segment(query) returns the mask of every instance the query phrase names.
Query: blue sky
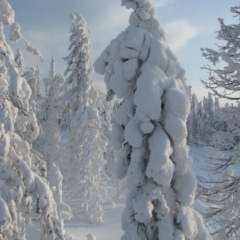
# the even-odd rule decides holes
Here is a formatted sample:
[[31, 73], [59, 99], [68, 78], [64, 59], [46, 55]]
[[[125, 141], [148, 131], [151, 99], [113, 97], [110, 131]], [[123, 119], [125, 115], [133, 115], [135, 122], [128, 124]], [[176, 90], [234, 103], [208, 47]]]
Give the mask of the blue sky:
[[[68, 54], [69, 36], [68, 32], [71, 22], [68, 17], [70, 13], [81, 13], [84, 17], [91, 32], [91, 39], [93, 47], [92, 55], [93, 61], [118, 33], [126, 28], [128, 24], [128, 19], [131, 11], [121, 7], [121, 0], [14, 0], [8, 0], [15, 12], [16, 21], [21, 25], [22, 33], [27, 40], [41, 51], [43, 58], [43, 63], [27, 54], [25, 55], [26, 59], [26, 65], [39, 65], [43, 77], [47, 76], [50, 63], [51, 55], [54, 55], [56, 62], [56, 71], [60, 73], [64, 72], [66, 65], [62, 58]], [[224, 18], [226, 23], [232, 23], [237, 20], [233, 18], [230, 12], [230, 7], [239, 4], [239, 0], [152, 0], [156, 10], [157, 16], [161, 24], [167, 35], [169, 45], [177, 56], [182, 66], [186, 71], [186, 75], [188, 80], [188, 84], [192, 86], [193, 90], [197, 95], [199, 99], [206, 94], [199, 79], [207, 77], [205, 72], [199, 68], [208, 63], [201, 55], [200, 47], [208, 47], [216, 49], [216, 32], [219, 28], [218, 17]], [[103, 91], [104, 84], [101, 76], [95, 75], [94, 84]], [[18, 44], [15, 48], [20, 46]]]

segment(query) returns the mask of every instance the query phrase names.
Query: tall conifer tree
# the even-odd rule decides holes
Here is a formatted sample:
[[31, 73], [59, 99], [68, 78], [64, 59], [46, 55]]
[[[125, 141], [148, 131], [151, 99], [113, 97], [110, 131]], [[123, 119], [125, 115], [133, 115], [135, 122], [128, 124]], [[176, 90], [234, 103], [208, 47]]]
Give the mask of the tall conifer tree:
[[186, 89], [187, 87], [184, 72], [175, 56], [167, 45], [164, 32], [155, 16], [154, 10], [149, 0], [122, 0], [123, 5], [134, 10], [129, 19], [129, 26], [113, 40], [100, 56], [95, 63], [95, 69], [98, 73], [104, 74], [108, 93], [107, 99], [111, 99], [114, 95], [122, 101], [120, 107], [115, 114], [115, 124], [113, 129], [115, 136], [115, 147], [118, 153], [118, 162], [116, 168], [117, 175], [121, 178], [127, 175], [128, 194], [125, 208], [122, 218], [122, 227], [125, 232], [121, 240], [153, 240], [162, 239], [166, 240], [175, 239], [211, 239], [204, 226], [201, 217], [192, 207], [194, 201], [197, 184], [190, 166], [191, 161], [186, 144], [186, 122], [189, 110], [189, 104]]
[[105, 145], [100, 132], [101, 120], [95, 102], [98, 98], [98, 93], [94, 87], [92, 81], [93, 73], [92, 62], [90, 56], [91, 47], [85, 20], [78, 14], [73, 14], [70, 16], [73, 21], [70, 30], [70, 39], [69, 54], [65, 59], [68, 65], [65, 74], [67, 75], [66, 82], [66, 93], [64, 97], [66, 106], [69, 112], [64, 124], [68, 126], [66, 131], [68, 142], [66, 145], [67, 150], [69, 153], [68, 165], [69, 173], [67, 177], [69, 184], [69, 197], [73, 200], [80, 199], [75, 206], [73, 213], [75, 217], [79, 217], [89, 222], [102, 222], [102, 198], [100, 188], [100, 181], [101, 171], [103, 164], [103, 154]]

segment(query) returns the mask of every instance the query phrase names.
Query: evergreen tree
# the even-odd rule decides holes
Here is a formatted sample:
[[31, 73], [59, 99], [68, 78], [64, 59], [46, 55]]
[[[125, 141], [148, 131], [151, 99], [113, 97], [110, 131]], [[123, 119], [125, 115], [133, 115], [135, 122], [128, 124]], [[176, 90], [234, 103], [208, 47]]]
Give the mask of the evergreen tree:
[[214, 129], [219, 130], [220, 130], [219, 127], [220, 127], [218, 123], [219, 122], [218, 120], [220, 113], [220, 108], [221, 110], [219, 103], [219, 98], [217, 97], [215, 97], [214, 104], [214, 108], [213, 113], [214, 111], [213, 115], [214, 113]]
[[104, 158], [105, 162], [104, 166], [103, 177], [108, 187], [112, 187], [116, 188], [117, 192], [117, 196], [120, 194], [119, 189], [119, 182], [114, 172], [114, 168], [116, 163], [116, 154], [113, 147], [112, 142], [112, 125], [113, 111], [114, 107], [111, 103], [111, 102], [105, 100], [105, 96], [103, 93], [99, 92], [99, 96], [96, 105], [99, 112], [101, 123], [101, 132], [104, 139], [106, 143], [106, 149], [104, 152]]
[[[37, 137], [39, 130], [37, 124], [35, 114], [29, 109], [29, 101], [31, 94], [31, 90], [25, 79], [21, 75], [16, 66], [11, 48], [5, 40], [4, 31], [4, 27], [8, 27], [10, 34], [10, 40], [16, 42], [22, 39], [19, 25], [14, 20], [14, 12], [10, 5], [6, 0], [0, 1], [0, 120], [0, 203], [1, 214], [0, 229], [0, 239], [26, 239], [25, 232], [26, 224], [35, 220], [40, 225], [41, 231], [41, 239], [73, 239], [65, 234], [63, 223], [62, 225], [56, 209], [56, 204], [53, 198], [52, 193], [45, 178], [47, 171], [45, 162], [40, 159], [38, 154], [31, 148], [31, 142]], [[27, 46], [32, 52], [33, 48], [27, 43]], [[35, 54], [40, 54], [37, 50]]]
[[62, 220], [66, 219], [70, 220], [72, 216], [71, 210], [69, 206], [65, 204], [62, 200], [62, 182], [63, 178], [59, 167], [62, 162], [62, 150], [60, 147], [60, 135], [58, 123], [59, 115], [62, 106], [59, 103], [60, 86], [64, 82], [63, 75], [55, 75], [55, 62], [53, 56], [51, 62], [51, 67], [49, 73], [49, 78], [51, 83], [48, 95], [45, 100], [46, 102], [45, 107], [46, 117], [44, 122], [42, 122], [42, 141], [44, 142], [42, 152], [43, 155], [46, 160], [48, 171], [47, 177], [49, 181], [51, 188], [53, 192], [53, 196], [57, 204], [58, 213]]
[[201, 139], [203, 144], [208, 144], [209, 142], [209, 120], [208, 101], [207, 97], [204, 96], [203, 99], [202, 103], [203, 111], [202, 118], [203, 124], [202, 135], [202, 139]]
[[196, 95], [193, 93], [191, 97], [191, 105], [190, 112], [188, 118], [188, 142], [191, 143], [198, 143], [198, 101]]
[[212, 97], [212, 95], [209, 91], [208, 96], [207, 102], [208, 104], [208, 117], [209, 121], [208, 123], [209, 127], [208, 128], [210, 129], [210, 133], [214, 125], [214, 105]]
[[203, 141], [204, 137], [204, 129], [203, 114], [203, 109], [201, 100], [198, 104], [197, 119], [197, 125], [198, 139], [198, 143], [203, 144], [204, 140]]
[[68, 141], [66, 147], [69, 156], [67, 161], [69, 173], [67, 177], [69, 184], [68, 197], [73, 201], [77, 201], [73, 207], [73, 213], [75, 217], [79, 217], [89, 222], [102, 222], [102, 214], [103, 216], [102, 205], [103, 201], [101, 187], [101, 173], [103, 165], [103, 153], [105, 150], [105, 143], [100, 133], [101, 123], [99, 113], [95, 103], [98, 99], [98, 93], [93, 86], [92, 81], [93, 70], [90, 55], [91, 46], [89, 41], [88, 32], [85, 21], [79, 14], [72, 14], [71, 18], [73, 22], [70, 29], [70, 39], [69, 54], [65, 59], [67, 63], [67, 67], [65, 74], [69, 76], [66, 79], [66, 92], [64, 98], [66, 101], [65, 105], [69, 113], [64, 123], [67, 127], [66, 133]]
[[203, 144], [210, 144], [213, 132], [214, 119], [214, 115], [213, 113], [214, 109], [213, 102], [212, 98], [211, 93], [208, 93], [208, 97], [204, 97], [203, 100], [203, 111], [202, 118], [203, 124], [202, 135], [202, 139], [201, 139]]
[[41, 92], [41, 88], [39, 83], [40, 81], [40, 76], [39, 69], [38, 69], [31, 67], [27, 67], [29, 68], [25, 68], [24, 75], [24, 77], [27, 81], [31, 89], [32, 94], [31, 95], [29, 105], [30, 103], [30, 108], [34, 111], [37, 116], [39, 115], [40, 109], [43, 101], [43, 97]]
[[123, 0], [122, 4], [134, 10], [129, 19], [130, 26], [113, 40], [96, 61], [94, 66], [97, 73], [105, 75], [105, 81], [108, 93], [106, 98], [110, 100], [115, 94], [118, 99], [122, 99], [120, 107], [115, 114], [115, 123], [113, 127], [114, 137], [114, 145], [118, 154], [118, 160], [116, 168], [116, 172], [119, 178], [127, 177], [128, 194], [125, 208], [122, 218], [122, 227], [125, 232], [121, 240], [149, 239], [153, 240], [162, 239], [211, 239], [205, 228], [201, 217], [192, 207], [197, 186], [196, 180], [190, 166], [191, 161], [186, 144], [187, 131], [186, 122], [189, 110], [189, 104], [184, 73], [172, 51], [168, 48], [163, 30], [155, 16], [154, 9], [148, 0], [143, 1], [135, 0]]
[[22, 49], [17, 49], [17, 53], [15, 57], [15, 62], [21, 76], [25, 78], [27, 82], [31, 89], [31, 95], [29, 103], [30, 105], [31, 110], [35, 113], [38, 118], [43, 99], [43, 94], [42, 92], [40, 71], [38, 67], [37, 68], [31, 67], [26, 67], [24, 62], [23, 53]]

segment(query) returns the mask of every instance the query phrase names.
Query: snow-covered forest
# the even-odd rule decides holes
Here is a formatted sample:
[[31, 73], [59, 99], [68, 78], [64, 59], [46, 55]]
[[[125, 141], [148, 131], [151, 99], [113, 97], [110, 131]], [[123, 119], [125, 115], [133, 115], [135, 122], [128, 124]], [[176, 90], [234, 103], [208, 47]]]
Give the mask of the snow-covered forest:
[[[41, 53], [36, 46], [22, 35], [20, 24], [15, 19], [15, 12], [8, 0], [0, 0], [0, 240], [85, 240], [119, 239], [124, 240], [208, 240], [212, 239], [231, 240], [240, 239], [240, 95], [240, 24], [225, 24], [223, 17], [218, 19], [217, 40], [222, 43], [214, 49], [202, 46], [202, 56], [205, 60], [205, 66], [200, 66], [207, 74], [207, 79], [198, 79], [207, 89], [204, 99], [198, 99], [187, 82], [186, 74], [176, 56], [169, 46], [165, 33], [156, 15], [151, 0], [122, 0], [122, 6], [131, 9], [128, 26], [113, 39], [109, 39], [109, 43], [94, 63], [91, 58], [92, 50], [88, 25], [81, 13], [69, 13], [69, 42], [68, 55], [63, 57], [66, 66], [64, 74], [56, 72], [56, 58], [51, 56], [48, 76], [43, 76], [39, 67], [26, 64], [23, 52], [27, 52], [42, 61]], [[98, 90], [94, 84], [94, 73], [101, 75], [106, 88], [106, 94]], [[230, 10], [233, 16], [239, 18], [240, 6], [233, 6]], [[15, 49], [14, 44], [22, 42], [23, 49]], [[219, 102], [222, 98], [228, 101], [223, 107]]]

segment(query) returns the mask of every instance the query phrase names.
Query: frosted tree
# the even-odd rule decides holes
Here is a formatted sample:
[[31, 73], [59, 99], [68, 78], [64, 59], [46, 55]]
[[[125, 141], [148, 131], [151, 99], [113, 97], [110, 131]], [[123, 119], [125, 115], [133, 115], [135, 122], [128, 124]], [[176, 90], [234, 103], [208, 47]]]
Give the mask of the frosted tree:
[[[238, 124], [226, 124], [230, 127], [226, 133], [219, 134], [219, 131], [215, 137], [219, 142], [214, 141], [216, 149], [214, 150], [217, 154], [210, 157], [207, 162], [207, 167], [215, 176], [210, 179], [201, 179], [202, 184], [205, 191], [202, 197], [207, 203], [211, 203], [206, 214], [213, 229], [213, 234], [222, 239], [239, 239], [240, 235], [240, 223], [239, 218], [240, 200], [240, 182], [239, 173], [234, 170], [239, 168], [240, 156], [240, 146], [239, 142], [235, 147], [231, 154], [227, 156], [220, 152], [224, 139], [229, 138], [230, 135], [240, 137], [240, 129]], [[239, 49], [240, 22], [238, 20], [237, 24], [225, 25], [224, 20], [219, 17], [220, 29], [218, 32], [217, 39], [226, 43], [222, 46], [219, 46], [218, 52], [209, 48], [203, 49], [203, 56], [215, 66], [221, 61], [222, 64], [217, 69], [210, 66], [203, 68], [208, 71], [208, 79], [203, 81], [202, 81], [205, 86], [213, 91], [217, 96], [232, 100], [239, 100], [240, 98], [236, 93], [238, 93], [240, 89], [240, 72]], [[234, 114], [227, 114], [230, 119], [237, 119], [239, 123], [239, 109], [235, 108]], [[231, 11], [235, 16], [239, 18], [240, 10], [240, 6], [231, 7]], [[226, 106], [224, 110], [228, 109]]]
[[39, 112], [42, 104], [43, 98], [43, 94], [42, 90], [41, 81], [40, 71], [38, 67], [34, 68], [35, 67], [26, 67], [24, 61], [23, 53], [22, 49], [17, 49], [17, 53], [15, 57], [15, 62], [20, 73], [22, 77], [24, 77], [27, 81], [27, 82], [31, 89], [31, 93], [30, 102], [29, 102], [31, 110], [33, 110], [36, 115], [39, 116]]
[[213, 128], [215, 119], [214, 118], [214, 105], [212, 97], [212, 95], [209, 91], [208, 96], [208, 101], [207, 99], [208, 106], [208, 110], [209, 126], [210, 129]]
[[[14, 21], [14, 12], [9, 3], [5, 0], [1, 0], [0, 3], [0, 212], [0, 238], [5, 240], [10, 239], [17, 239], [21, 240], [26, 239], [25, 232], [26, 224], [34, 221], [39, 224], [41, 231], [40, 239], [73, 239], [68, 237], [61, 222], [56, 210], [56, 204], [53, 198], [52, 193], [45, 178], [47, 170], [45, 164], [32, 149], [30, 144], [37, 136], [39, 132], [35, 115], [29, 108], [29, 101], [31, 94], [31, 90], [25, 79], [21, 77], [20, 73], [16, 65], [12, 51], [5, 39], [4, 33], [4, 29], [8, 28], [10, 41], [16, 42], [20, 40], [25, 40], [21, 37], [19, 24]], [[28, 50], [37, 55], [40, 53], [26, 42]]]
[[213, 102], [212, 98], [211, 93], [208, 93], [208, 97], [204, 97], [203, 100], [203, 109], [202, 118], [203, 124], [202, 135], [202, 139], [201, 139], [204, 144], [209, 144], [211, 141], [212, 136], [213, 132], [214, 120], [215, 122], [214, 115], [214, 109]]
[[115, 114], [115, 122], [113, 129], [115, 138], [114, 144], [118, 154], [118, 161], [116, 167], [116, 172], [119, 178], [127, 177], [128, 194], [125, 209], [122, 216], [122, 227], [125, 232], [121, 239], [125, 240], [190, 239], [211, 239], [204, 226], [201, 216], [191, 207], [194, 201], [197, 185], [195, 177], [190, 167], [191, 159], [188, 154], [188, 149], [186, 145], [186, 122], [189, 110], [189, 103], [186, 90], [187, 86], [183, 70], [180, 66], [177, 59], [167, 45], [164, 32], [155, 16], [154, 10], [149, 0], [123, 0], [121, 4], [134, 10], [130, 17], [127, 29], [118, 35], [103, 52], [94, 64], [96, 72], [105, 75], [105, 81], [108, 92], [107, 98], [110, 99], [115, 95], [118, 99], [122, 99], [120, 107]]
[[112, 187], [116, 185], [117, 180], [115, 175], [114, 172], [114, 167], [116, 162], [116, 158], [115, 151], [114, 151], [111, 139], [112, 124], [113, 109], [114, 107], [112, 106], [111, 102], [105, 100], [105, 94], [99, 92], [98, 96], [98, 100], [96, 102], [96, 106], [98, 110], [99, 114], [99, 117], [101, 125], [101, 133], [106, 143], [106, 148], [103, 154], [105, 162], [104, 165], [103, 178], [104, 178], [107, 185]]
[[197, 111], [197, 125], [198, 139], [198, 143], [202, 143], [201, 144], [203, 143], [204, 133], [203, 115], [203, 110], [202, 103], [201, 100], [198, 104]]
[[43, 96], [42, 96], [40, 84], [39, 84], [41, 80], [40, 81], [40, 76], [39, 69], [37, 69], [33, 67], [27, 67], [29, 68], [25, 68], [24, 75], [23, 75], [24, 77], [27, 81], [31, 89], [32, 95], [31, 93], [30, 102], [29, 102], [31, 109], [36, 113], [34, 114], [39, 115], [40, 110], [43, 100]]
[[191, 105], [190, 112], [188, 118], [188, 142], [191, 143], [198, 143], [198, 109], [198, 102], [197, 98], [195, 94], [192, 94], [191, 99]]
[[[58, 145], [60, 140], [60, 136], [58, 128], [58, 124], [59, 112], [61, 111], [59, 97], [61, 84], [65, 81], [62, 75], [55, 75], [54, 60], [52, 57], [51, 64], [49, 75], [49, 80], [50, 86], [45, 98], [41, 107], [41, 111], [39, 114], [39, 121], [42, 129], [40, 137], [42, 143], [43, 141], [43, 145], [39, 151], [46, 157], [47, 165], [52, 165], [55, 161], [53, 158], [59, 159], [59, 149]], [[49, 180], [52, 174], [49, 173]]]
[[[112, 132], [112, 126], [114, 115], [114, 113], [118, 107], [118, 103], [116, 100], [112, 105], [112, 102], [105, 100], [105, 94], [101, 93], [98, 95], [100, 96], [96, 104], [100, 114], [101, 120], [101, 132], [105, 140], [106, 144], [106, 148], [104, 152], [104, 160], [105, 160], [103, 176], [106, 186], [110, 191], [111, 195], [110, 197], [106, 191], [105, 199], [109, 201], [113, 201], [113, 199], [117, 201], [122, 200], [122, 198], [125, 198], [126, 186], [126, 181], [118, 179], [116, 175], [114, 170], [117, 159], [115, 150], [112, 143], [113, 142], [112, 137], [113, 139]], [[113, 186], [117, 192], [113, 192], [112, 190]], [[112, 205], [115, 205], [114, 201]]]
[[219, 110], [220, 112], [219, 98], [217, 97], [215, 97], [214, 104], [214, 111], [215, 119], [217, 117]]
[[61, 105], [59, 100], [60, 88], [64, 81], [63, 75], [55, 75], [55, 62], [53, 56], [51, 62], [51, 67], [49, 73], [50, 84], [51, 83], [48, 94], [45, 100], [45, 105], [46, 109], [44, 109], [46, 118], [42, 122], [42, 141], [44, 142], [42, 152], [43, 155], [46, 160], [48, 171], [47, 177], [49, 181], [53, 194], [53, 196], [57, 204], [57, 209], [58, 213], [62, 220], [66, 219], [70, 220], [72, 216], [71, 210], [69, 206], [63, 202], [62, 197], [62, 185], [63, 177], [59, 168], [59, 167], [62, 162], [62, 150], [60, 146], [60, 135], [58, 123], [59, 115], [61, 111]]
[[74, 216], [89, 222], [102, 222], [102, 214], [103, 216], [102, 206], [103, 200], [102, 195], [102, 191], [100, 183], [103, 164], [103, 153], [105, 149], [105, 143], [102, 138], [100, 131], [101, 123], [98, 110], [95, 105], [98, 98], [98, 93], [92, 83], [93, 70], [90, 55], [91, 46], [89, 41], [88, 32], [85, 21], [79, 14], [73, 14], [70, 16], [73, 21], [70, 30], [70, 39], [69, 54], [65, 59], [67, 63], [67, 68], [65, 72], [67, 76], [66, 81], [66, 91], [64, 98], [66, 101], [65, 106], [69, 113], [64, 121], [67, 128], [65, 132], [65, 139], [67, 139], [66, 148], [69, 155], [67, 161], [68, 171], [67, 180], [69, 184], [68, 191], [69, 200], [76, 201], [73, 207], [73, 212]]
[[[218, 51], [212, 49], [206, 48], [202, 49], [203, 55], [206, 59], [210, 61], [210, 65], [204, 67], [202, 68], [208, 72], [208, 77], [206, 80], [202, 80], [203, 85], [210, 89], [217, 95], [220, 97], [225, 98], [232, 100], [239, 100], [240, 98], [237, 94], [233, 94], [240, 91], [239, 74], [240, 69], [239, 64], [240, 64], [239, 53], [239, 36], [240, 34], [239, 21], [235, 24], [225, 25], [224, 21], [221, 17], [218, 20], [220, 24], [220, 30], [216, 32], [218, 33], [217, 38], [219, 41], [223, 41], [226, 43], [224, 45], [220, 45]], [[236, 6], [231, 8], [231, 12], [237, 17], [239, 18], [240, 11], [240, 7]], [[219, 68], [214, 67], [219, 64]], [[221, 65], [224, 64], [224, 67]]]
[[35, 139], [32, 143], [33, 148], [40, 152], [42, 152], [43, 146], [43, 139], [41, 138], [42, 134], [42, 112], [44, 108], [44, 98], [43, 94], [41, 81], [42, 81], [39, 68], [37, 67], [26, 67], [24, 62], [23, 53], [22, 49], [17, 49], [17, 53], [15, 57], [15, 62], [21, 76], [26, 79], [27, 82], [31, 89], [31, 94], [29, 102], [29, 106], [30, 108], [35, 114], [38, 122], [39, 132], [37, 139]]

